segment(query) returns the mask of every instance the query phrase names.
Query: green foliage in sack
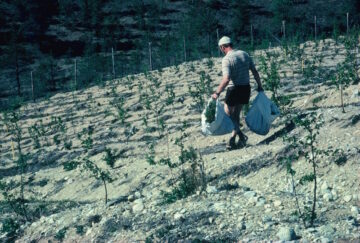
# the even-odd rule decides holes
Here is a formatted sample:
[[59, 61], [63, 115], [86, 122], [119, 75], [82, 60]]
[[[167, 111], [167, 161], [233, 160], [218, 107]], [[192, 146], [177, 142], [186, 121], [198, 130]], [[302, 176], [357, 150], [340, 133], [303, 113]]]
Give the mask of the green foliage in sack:
[[207, 123], [211, 123], [211, 122], [215, 121], [216, 107], [216, 100], [212, 100], [206, 108], [205, 113], [206, 121]]

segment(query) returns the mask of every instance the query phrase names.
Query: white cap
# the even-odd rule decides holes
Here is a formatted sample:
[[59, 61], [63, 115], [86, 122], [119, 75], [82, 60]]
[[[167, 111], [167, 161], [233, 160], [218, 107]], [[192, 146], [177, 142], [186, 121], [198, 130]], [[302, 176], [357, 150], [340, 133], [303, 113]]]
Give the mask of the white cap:
[[223, 36], [219, 41], [218, 45], [221, 46], [226, 44], [230, 44], [231, 43], [231, 39], [229, 37], [225, 36]]

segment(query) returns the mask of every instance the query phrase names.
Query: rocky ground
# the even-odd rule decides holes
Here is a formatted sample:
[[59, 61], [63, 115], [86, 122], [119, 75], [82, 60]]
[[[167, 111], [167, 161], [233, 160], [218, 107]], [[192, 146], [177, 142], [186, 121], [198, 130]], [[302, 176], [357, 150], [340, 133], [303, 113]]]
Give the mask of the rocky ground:
[[[200, 116], [188, 91], [195, 83], [199, 83], [202, 71], [210, 75], [213, 89], [221, 79], [220, 58], [206, 59], [160, 70], [147, 75], [141, 74], [119, 80], [113, 80], [104, 85], [70, 93], [60, 93], [48, 99], [24, 105], [19, 109], [22, 134], [22, 153], [30, 155], [25, 181], [25, 197], [29, 199], [30, 208], [37, 206], [41, 208], [30, 222], [23, 224], [17, 232], [17, 242], [52, 242], [62, 240], [66, 242], [117, 242], [181, 240], [224, 241], [294, 240], [305, 242], [317, 241], [322, 242], [360, 240], [360, 210], [360, 126], [359, 117], [360, 105], [359, 84], [352, 84], [344, 89], [345, 114], [340, 106], [340, 92], [326, 78], [305, 84], [300, 60], [294, 60], [279, 49], [268, 50], [280, 65], [281, 84], [280, 95], [291, 95], [292, 105], [284, 108], [287, 112], [275, 120], [268, 135], [260, 136], [253, 133], [244, 125], [243, 130], [249, 138], [246, 148], [229, 151], [224, 150], [229, 135], [208, 137], [201, 134]], [[317, 216], [314, 226], [305, 228], [296, 213], [296, 204], [290, 176], [280, 158], [287, 154], [289, 147], [282, 137], [283, 133], [303, 139], [306, 133], [301, 127], [290, 127], [286, 113], [304, 115], [314, 111], [319, 119], [321, 114], [324, 122], [317, 138], [317, 149], [340, 149], [343, 153], [343, 163], [335, 163], [339, 157], [322, 155], [317, 162]], [[180, 149], [174, 142], [180, 136], [184, 120], [189, 124], [184, 131], [189, 135], [184, 140], [185, 147], [192, 146], [200, 153], [204, 163], [207, 182], [206, 191], [197, 193], [169, 204], [163, 204], [162, 191], [170, 191], [169, 183], [178, 175], [179, 169], [171, 169], [164, 165], [150, 165], [146, 159], [150, 152], [149, 143], [155, 141], [156, 160], [168, 156], [174, 161], [178, 160]], [[161, 84], [157, 91], [162, 94], [157, 98], [162, 100], [166, 95], [166, 85], [173, 84], [175, 96], [174, 103], [168, 106], [163, 115], [169, 134], [160, 138], [156, 126], [156, 117], [147, 111], [141, 102], [140, 91], [149, 88], [149, 77], [159, 78]], [[344, 46], [327, 39], [318, 45], [308, 42], [300, 46], [305, 50], [304, 58], [310, 60], [322, 56], [316, 70], [329, 70], [344, 59]], [[4, 124], [2, 114], [1, 157], [0, 175], [3, 180], [19, 182], [20, 176], [14, 161], [18, 156], [14, 139]], [[103, 184], [79, 169], [64, 171], [63, 163], [88, 157], [100, 167], [109, 172], [114, 181], [107, 185], [109, 201], [105, 206]], [[301, 207], [312, 201], [312, 182], [301, 186], [298, 182], [302, 176], [312, 171], [311, 164], [302, 156], [292, 164], [296, 173], [294, 177]], [[106, 147], [122, 155], [116, 159], [114, 168], [108, 167], [104, 160]], [[124, 97], [125, 121], [129, 126], [123, 125], [117, 115], [119, 110], [113, 104]], [[39, 147], [28, 129], [37, 123], [40, 128], [41, 120], [44, 132], [38, 137]], [[14, 216], [2, 196], [0, 220]], [[264, 51], [256, 51], [253, 56], [259, 66], [259, 56], [264, 55]], [[147, 113], [150, 128], [145, 129], [143, 119]], [[7, 241], [7, 236], [5, 232], [0, 237], [1, 241]], [[65, 143], [72, 141], [71, 148], [66, 148]], [[251, 100], [256, 96], [254, 84]], [[87, 149], [85, 140], [92, 144]], [[62, 122], [53, 122], [60, 117]], [[93, 134], [88, 136], [89, 127]]]

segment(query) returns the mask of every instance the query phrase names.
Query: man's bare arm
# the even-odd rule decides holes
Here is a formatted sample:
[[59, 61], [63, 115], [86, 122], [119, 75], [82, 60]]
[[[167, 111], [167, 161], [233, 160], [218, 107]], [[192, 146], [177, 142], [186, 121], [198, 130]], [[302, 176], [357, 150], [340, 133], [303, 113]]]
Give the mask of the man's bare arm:
[[229, 84], [230, 80], [229, 76], [227, 75], [225, 76], [223, 76], [222, 80], [217, 89], [216, 88], [216, 92], [212, 95], [212, 98], [217, 99], [222, 91], [223, 91], [228, 84]]
[[262, 89], [262, 85], [258, 71], [257, 72], [256, 68], [255, 68], [251, 69], [251, 70], [255, 80], [256, 81], [258, 85], [258, 89]]

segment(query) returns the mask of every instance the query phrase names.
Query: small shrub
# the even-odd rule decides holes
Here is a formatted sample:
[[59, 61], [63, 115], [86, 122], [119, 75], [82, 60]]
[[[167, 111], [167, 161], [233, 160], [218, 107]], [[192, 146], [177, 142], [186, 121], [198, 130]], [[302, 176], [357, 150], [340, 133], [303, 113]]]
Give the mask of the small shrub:
[[53, 138], [54, 143], [57, 145], [59, 145], [61, 142], [59, 138], [61, 136], [58, 134], [56, 134]]
[[[77, 135], [78, 137], [81, 141], [81, 143], [85, 149], [86, 150], [88, 150], [92, 148], [93, 146], [93, 142], [92, 135], [94, 130], [93, 127], [89, 126], [87, 129], [85, 128]], [[86, 138], [83, 138], [84, 137]]]
[[336, 165], [340, 166], [344, 165], [347, 161], [347, 157], [346, 155], [342, 149], [337, 149], [332, 152], [332, 158], [335, 164], [338, 164]]
[[88, 221], [88, 224], [91, 228], [92, 224], [96, 224], [100, 222], [102, 217], [99, 215], [93, 215], [89, 217], [87, 221]]
[[360, 114], [356, 115], [353, 116], [351, 121], [352, 125], [355, 125], [359, 120], [360, 122]]
[[65, 141], [64, 143], [64, 147], [66, 150], [70, 150], [72, 146], [72, 141]]
[[172, 105], [174, 103], [175, 99], [175, 97], [174, 86], [170, 84], [167, 84], [165, 88], [165, 93], [166, 91], [167, 96], [165, 101], [166, 105]]
[[39, 184], [40, 187], [43, 187], [47, 185], [48, 181], [47, 179], [44, 179], [40, 181]]
[[68, 161], [70, 162], [65, 162], [63, 165], [63, 169], [66, 171], [70, 171], [76, 169], [79, 165], [80, 163], [76, 161]]
[[64, 229], [59, 230], [54, 237], [55, 239], [60, 241], [61, 243], [64, 239], [66, 234], [67, 228], [62, 228]]
[[85, 226], [83, 225], [77, 225], [75, 226], [76, 232], [77, 234], [81, 236], [83, 236], [85, 233]]
[[[317, 215], [316, 213], [317, 195], [317, 173], [318, 164], [322, 155], [329, 155], [330, 149], [322, 149], [318, 148], [318, 143], [317, 139], [319, 134], [319, 131], [324, 122], [321, 115], [318, 118], [315, 112], [307, 114], [303, 117], [298, 116], [294, 118], [290, 117], [287, 120], [292, 120], [297, 126], [303, 129], [303, 132], [299, 133], [302, 135], [294, 135], [290, 137], [285, 135], [284, 139], [289, 143], [289, 152], [287, 156], [281, 159], [286, 166], [288, 174], [291, 174], [292, 187], [296, 202], [298, 214], [302, 220], [305, 227], [313, 226]], [[299, 185], [304, 185], [310, 182], [313, 182], [313, 194], [312, 201], [310, 201], [311, 205], [305, 202], [303, 208], [301, 208], [296, 190], [297, 184], [296, 186], [294, 178], [296, 171], [292, 168], [292, 164], [300, 158], [300, 156], [304, 156], [306, 161], [311, 164], [312, 171], [299, 178]]]
[[212, 59], [210, 58], [208, 58], [206, 62], [207, 67], [210, 69], [214, 67], [214, 63]]
[[114, 153], [111, 149], [107, 148], [105, 148], [105, 152], [106, 152], [104, 159], [107, 165], [111, 167], [112, 168], [114, 168], [114, 165], [116, 161], [119, 156], [119, 155], [114, 154]]

